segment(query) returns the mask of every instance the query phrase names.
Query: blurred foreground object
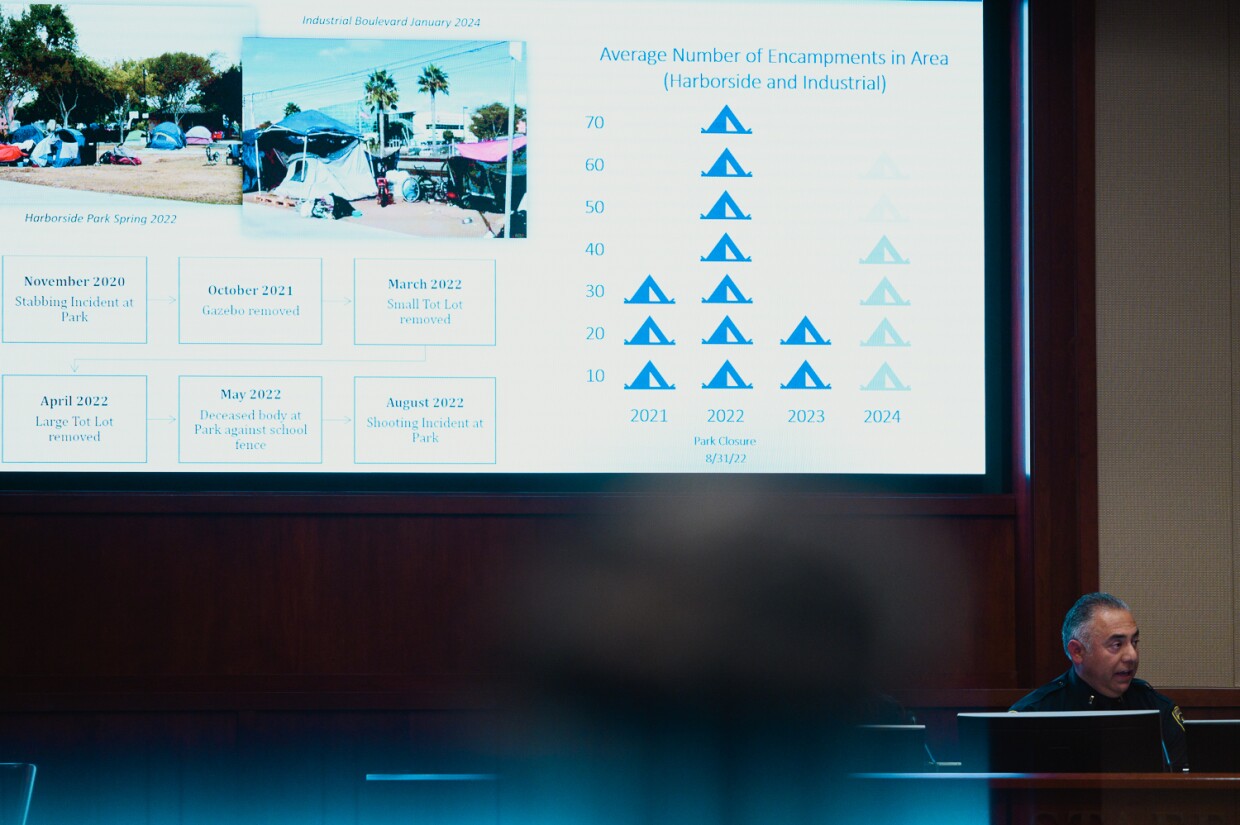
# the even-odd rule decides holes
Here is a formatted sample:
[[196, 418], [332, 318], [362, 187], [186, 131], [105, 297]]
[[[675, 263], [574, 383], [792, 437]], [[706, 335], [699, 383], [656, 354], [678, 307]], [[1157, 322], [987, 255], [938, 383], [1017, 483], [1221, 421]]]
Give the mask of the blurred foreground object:
[[[758, 493], [740, 496], [641, 498], [630, 511], [575, 523], [551, 546], [532, 550], [508, 607], [509, 650], [519, 686], [509, 742], [508, 801], [514, 822], [670, 823], [675, 822], [765, 823], [840, 822], [853, 819], [847, 788], [850, 732], [855, 724], [891, 721], [903, 712], [880, 694], [880, 686], [913, 684], [964, 627], [969, 608], [952, 570], [944, 570], [932, 536], [908, 534], [898, 520], [883, 521], [816, 517], [802, 501]], [[930, 608], [939, 621], [925, 622]]]

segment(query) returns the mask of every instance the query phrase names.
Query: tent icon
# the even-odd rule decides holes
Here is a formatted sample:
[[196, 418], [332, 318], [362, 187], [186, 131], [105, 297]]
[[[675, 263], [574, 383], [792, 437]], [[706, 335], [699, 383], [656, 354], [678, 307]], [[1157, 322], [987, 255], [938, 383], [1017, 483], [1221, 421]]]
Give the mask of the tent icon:
[[909, 391], [911, 388], [900, 381], [888, 363], [884, 362], [868, 384], [860, 386], [862, 391]]
[[885, 221], [892, 222], [905, 222], [905, 218], [894, 205], [889, 197], [884, 194], [872, 208], [864, 220], [871, 222]]
[[725, 361], [710, 382], [702, 384], [702, 389], [714, 389], [718, 390], [731, 389], [753, 389], [753, 385], [745, 383], [730, 361]]
[[864, 178], [873, 179], [903, 179], [907, 177], [900, 170], [888, 154], [883, 153], [863, 176]]
[[725, 233], [709, 254], [700, 258], [701, 262], [751, 262], [752, 258], [744, 256], [729, 235]]
[[659, 372], [652, 361], [648, 361], [631, 384], [624, 384], [624, 390], [675, 390], [675, 385], [669, 384]]
[[709, 338], [702, 339], [702, 344], [709, 345], [752, 345], [754, 341], [745, 338], [736, 325], [729, 316], [725, 316], [723, 320]]
[[703, 304], [721, 304], [734, 303], [753, 304], [752, 299], [747, 298], [742, 294], [730, 275], [725, 275], [710, 296], [701, 300]]
[[632, 338], [623, 342], [625, 346], [670, 346], [675, 344], [675, 340], [669, 340], [652, 318], [648, 316], [646, 320]]
[[744, 128], [729, 106], [725, 105], [713, 121], [708, 127], [701, 129], [701, 134], [752, 134], [752, 130]]
[[809, 319], [808, 316], [804, 316], [788, 338], [780, 341], [781, 346], [815, 345], [822, 346], [831, 344], [830, 339], [824, 339]]
[[868, 339], [861, 342], [862, 347], [908, 347], [912, 345], [903, 339], [885, 317]]
[[711, 209], [707, 213], [699, 215], [701, 220], [751, 220], [753, 216], [745, 214], [726, 189]]
[[867, 299], [860, 302], [864, 306], [909, 306], [910, 302], [901, 297], [888, 278], [884, 277]]
[[901, 257], [887, 237], [884, 234], [876, 245], [866, 258], [859, 260], [863, 264], [897, 264], [904, 265], [910, 262], [906, 259]]
[[650, 274], [639, 286], [632, 297], [624, 300], [623, 304], [674, 304], [676, 300], [668, 298]]
[[752, 172], [746, 172], [729, 150], [725, 148], [710, 169], [701, 173], [701, 177], [753, 177]]
[[781, 384], [779, 389], [790, 390], [831, 390], [831, 385], [823, 382], [808, 361], [804, 361], [793, 376], [789, 380], [787, 384]]

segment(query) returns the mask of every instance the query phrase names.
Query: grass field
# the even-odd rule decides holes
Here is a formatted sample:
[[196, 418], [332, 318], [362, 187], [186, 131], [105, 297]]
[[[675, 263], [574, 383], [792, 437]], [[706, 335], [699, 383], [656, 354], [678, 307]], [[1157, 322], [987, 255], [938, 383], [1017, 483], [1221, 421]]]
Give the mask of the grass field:
[[[0, 167], [0, 180], [82, 191], [140, 196], [203, 203], [236, 205], [241, 203], [241, 169], [224, 163], [227, 147], [219, 147], [221, 161], [215, 165], [208, 165], [204, 146], [168, 151], [146, 149], [126, 150], [142, 159], [141, 166], [94, 165], [57, 168], [18, 167]], [[100, 155], [114, 145], [99, 144]]]

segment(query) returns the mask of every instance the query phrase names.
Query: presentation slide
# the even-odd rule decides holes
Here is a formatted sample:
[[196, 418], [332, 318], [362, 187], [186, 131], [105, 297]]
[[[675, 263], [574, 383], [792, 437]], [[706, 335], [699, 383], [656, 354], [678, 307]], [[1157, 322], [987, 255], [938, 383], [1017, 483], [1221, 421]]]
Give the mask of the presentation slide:
[[0, 473], [757, 473], [978, 475], [986, 472], [984, 112], [982, 2], [666, 2], [518, 0], [440, 4], [264, 3], [0, 5], [1, 22], [21, 42], [0, 52]]

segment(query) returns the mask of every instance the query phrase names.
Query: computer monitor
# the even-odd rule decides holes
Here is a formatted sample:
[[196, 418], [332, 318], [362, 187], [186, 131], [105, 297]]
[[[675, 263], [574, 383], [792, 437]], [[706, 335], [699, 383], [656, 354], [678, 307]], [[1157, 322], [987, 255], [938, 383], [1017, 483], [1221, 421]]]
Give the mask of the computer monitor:
[[1224, 720], [1194, 720], [1185, 722], [1189, 766], [1195, 772], [1222, 773], [1240, 773], [1240, 719], [1226, 719]]
[[972, 771], [995, 772], [1072, 772], [1089, 773], [1112, 772], [1159, 772], [1165, 770], [1165, 753], [1162, 741], [1158, 710], [1100, 712], [958, 713], [958, 726], [963, 768]]

